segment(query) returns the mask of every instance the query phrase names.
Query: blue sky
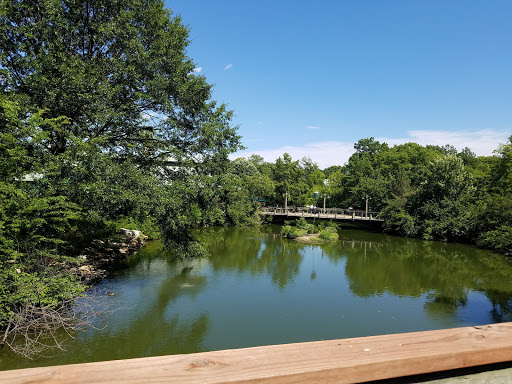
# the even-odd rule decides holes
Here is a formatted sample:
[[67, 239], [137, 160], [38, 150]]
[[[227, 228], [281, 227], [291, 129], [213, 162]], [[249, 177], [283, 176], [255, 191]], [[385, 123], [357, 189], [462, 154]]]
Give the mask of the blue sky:
[[247, 150], [234, 156], [261, 155], [271, 162], [286, 151], [296, 160], [308, 155], [322, 167], [344, 164], [353, 151], [353, 144], [361, 138], [374, 137], [391, 145], [411, 141], [421, 144], [451, 144], [460, 149], [468, 145], [477, 155], [489, 155], [512, 134], [512, 0], [409, 0], [295, 1], [281, 0], [166, 0], [166, 6], [181, 17], [190, 30], [188, 54], [196, 64], [196, 70], [214, 85], [213, 98], [228, 105], [235, 112], [234, 124], [238, 125]]

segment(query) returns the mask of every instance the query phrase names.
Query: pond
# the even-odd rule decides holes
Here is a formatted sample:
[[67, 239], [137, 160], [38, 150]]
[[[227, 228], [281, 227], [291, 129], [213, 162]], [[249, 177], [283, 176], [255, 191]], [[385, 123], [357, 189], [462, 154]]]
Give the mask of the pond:
[[[104, 281], [90, 293], [110, 310], [90, 328], [65, 342], [66, 351], [52, 351], [51, 356], [28, 360], [4, 350], [0, 352], [0, 370], [195, 352], [213, 350], [438, 329], [508, 321], [512, 321], [512, 261], [506, 257], [464, 245], [422, 241], [417, 239], [407, 239], [347, 228], [339, 229], [340, 240], [332, 244], [320, 245], [301, 244], [279, 237], [279, 226], [264, 226], [258, 229], [218, 228], [197, 229], [193, 234], [208, 245], [211, 255], [209, 259], [174, 261], [168, 259], [157, 242], [150, 243], [137, 255], [129, 259], [113, 278]], [[115, 296], [105, 296], [106, 291], [114, 292]]]

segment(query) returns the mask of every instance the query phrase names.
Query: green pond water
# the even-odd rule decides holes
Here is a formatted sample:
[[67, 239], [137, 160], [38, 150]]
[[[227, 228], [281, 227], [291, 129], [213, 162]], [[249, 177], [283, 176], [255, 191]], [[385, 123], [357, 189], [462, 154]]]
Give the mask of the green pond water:
[[[16, 356], [4, 349], [0, 353], [0, 370], [184, 353], [256, 346], [437, 329], [508, 321], [512, 321], [512, 261], [506, 257], [459, 244], [448, 244], [401, 238], [359, 230], [343, 228], [339, 230], [340, 239], [336, 243], [324, 245], [302, 244], [280, 238], [278, 226], [264, 226], [259, 229], [209, 228], [195, 230], [195, 236], [209, 245], [211, 259], [170, 261], [157, 242], [150, 243], [138, 254], [129, 259], [113, 278], [104, 281], [91, 292], [97, 304], [109, 310], [94, 323], [95, 327], [76, 334], [64, 343], [65, 351], [55, 350], [48, 353], [52, 356], [30, 360]], [[114, 292], [115, 296], [105, 296], [106, 291]]]

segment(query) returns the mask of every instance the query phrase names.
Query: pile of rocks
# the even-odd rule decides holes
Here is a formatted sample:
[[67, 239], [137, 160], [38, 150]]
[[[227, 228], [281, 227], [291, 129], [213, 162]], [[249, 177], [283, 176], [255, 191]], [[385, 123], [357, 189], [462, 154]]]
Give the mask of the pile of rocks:
[[84, 249], [84, 255], [79, 256], [82, 264], [78, 267], [74, 267], [70, 268], [70, 272], [80, 277], [83, 283], [87, 285], [91, 285], [96, 283], [106, 277], [109, 271], [117, 261], [125, 259], [140, 250], [147, 239], [140, 231], [121, 228], [120, 233], [122, 236], [122, 242], [107, 242], [97, 239], [92, 241], [91, 246]]

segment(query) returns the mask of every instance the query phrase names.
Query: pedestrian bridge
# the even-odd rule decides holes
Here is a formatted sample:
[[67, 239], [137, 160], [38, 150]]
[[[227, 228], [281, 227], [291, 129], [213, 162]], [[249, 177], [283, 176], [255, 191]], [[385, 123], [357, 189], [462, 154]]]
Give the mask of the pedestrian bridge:
[[298, 217], [335, 220], [346, 221], [364, 221], [368, 222], [372, 221], [377, 222], [383, 222], [384, 220], [378, 217], [380, 212], [368, 212], [360, 210], [333, 208], [327, 208], [293, 207], [261, 207], [261, 214], [266, 215], [292, 217]]

